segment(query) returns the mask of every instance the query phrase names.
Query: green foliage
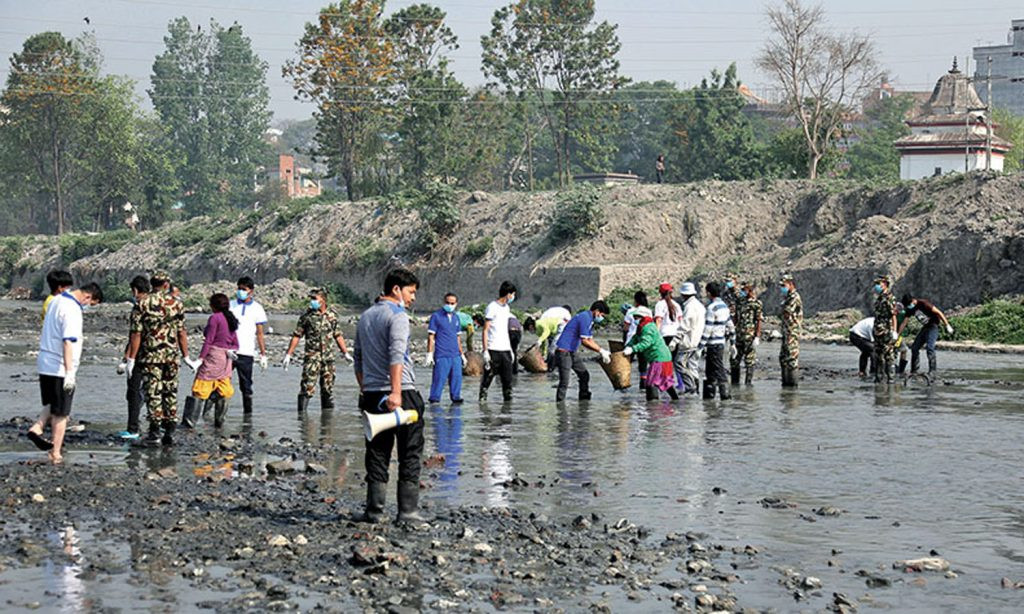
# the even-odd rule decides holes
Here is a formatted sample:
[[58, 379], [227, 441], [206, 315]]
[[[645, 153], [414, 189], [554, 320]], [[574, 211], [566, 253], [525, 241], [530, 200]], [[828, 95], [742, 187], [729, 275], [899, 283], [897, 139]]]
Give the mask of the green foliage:
[[[685, 94], [676, 89], [675, 83], [665, 81], [635, 83], [624, 88], [617, 94], [624, 102], [620, 122], [623, 129], [614, 163], [615, 170], [634, 173], [651, 182], [656, 178], [655, 161], [658, 155], [665, 154], [671, 156], [670, 151], [677, 144], [677, 136], [669, 127], [676, 123], [675, 112], [683, 102]], [[670, 178], [675, 169], [669, 168], [668, 173]]]
[[430, 229], [439, 236], [448, 236], [458, 225], [461, 219], [455, 190], [449, 185], [438, 182], [427, 184], [412, 203], [413, 208], [418, 211], [420, 216]]
[[993, 112], [993, 121], [996, 126], [994, 131], [996, 135], [1009, 141], [1014, 145], [1004, 160], [1004, 172], [1011, 173], [1024, 171], [1024, 117], [1015, 114], [1005, 109], [995, 108]]
[[165, 233], [165, 239], [168, 245], [176, 248], [194, 246], [202, 246], [205, 255], [213, 255], [222, 244], [242, 230], [244, 223], [239, 224], [237, 220], [231, 220], [220, 218], [207, 218], [206, 223], [198, 223], [194, 221], [183, 223]]
[[984, 304], [979, 308], [961, 316], [948, 317], [954, 329], [954, 340], [971, 340], [1004, 344], [1024, 344], [1024, 303], [1001, 300], [995, 300]]
[[356, 243], [350, 260], [358, 267], [363, 268], [368, 268], [381, 262], [387, 258], [389, 254], [389, 250], [384, 245], [369, 237], [362, 237]]
[[[775, 176], [781, 178], [801, 178], [807, 176], [810, 158], [803, 132], [799, 127], [778, 130], [768, 145], [768, 157], [771, 173]], [[841, 157], [834, 143], [827, 148], [824, 157], [818, 162], [817, 171], [818, 175], [832, 173]]]
[[23, 237], [15, 237], [0, 237], [0, 287], [8, 288], [11, 282], [9, 275], [14, 270], [16, 265], [23, 255], [26, 241]]
[[548, 238], [552, 244], [570, 243], [582, 239], [596, 236], [605, 220], [605, 215], [602, 207], [600, 191], [592, 185], [581, 184], [558, 194], [556, 210], [551, 217]]
[[846, 155], [849, 166], [847, 174], [850, 178], [864, 180], [895, 181], [899, 179], [899, 152], [892, 146], [895, 140], [911, 132], [904, 122], [909, 111], [914, 107], [915, 101], [910, 95], [904, 94], [883, 99], [867, 109], [865, 114], [869, 124], [859, 135], [859, 141], [850, 147]]
[[471, 241], [466, 245], [465, 254], [466, 257], [472, 259], [478, 259], [489, 253], [493, 246], [493, 236], [488, 236], [475, 240]]
[[59, 237], [58, 242], [61, 252], [61, 261], [66, 265], [82, 258], [105, 252], [113, 252], [136, 240], [138, 236], [135, 232], [125, 229], [103, 233], [81, 234], [66, 234]]
[[343, 283], [332, 283], [326, 284], [325, 288], [329, 302], [336, 305], [357, 306], [361, 307], [371, 305], [371, 298], [365, 294], [359, 294]]

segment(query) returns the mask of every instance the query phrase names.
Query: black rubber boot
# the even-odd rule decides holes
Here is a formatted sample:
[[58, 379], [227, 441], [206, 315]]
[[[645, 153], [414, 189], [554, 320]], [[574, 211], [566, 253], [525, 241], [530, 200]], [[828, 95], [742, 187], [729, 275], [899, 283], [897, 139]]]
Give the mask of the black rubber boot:
[[673, 388], [669, 388], [667, 392], [670, 398], [675, 401], [675, 400], [679, 400], [679, 395], [675, 387], [671, 387]]
[[385, 518], [384, 513], [384, 507], [386, 499], [386, 490], [387, 484], [380, 482], [367, 482], [367, 494], [366, 505], [364, 513], [359, 520], [363, 522], [376, 523], [383, 522]]
[[321, 410], [334, 410], [334, 403], [332, 395], [326, 394], [321, 390]]
[[796, 378], [796, 369], [788, 367], [783, 367], [782, 372], [782, 387], [797, 387]]
[[750, 387], [753, 383], [754, 370], [752, 367], [748, 367], [745, 372], [745, 377], [744, 384]]
[[218, 429], [223, 428], [224, 422], [228, 409], [227, 399], [219, 398], [215, 401], [214, 408], [214, 427]]
[[799, 367], [794, 367], [789, 369], [789, 386], [797, 389], [799, 382]]
[[898, 365], [898, 374], [903, 375], [906, 373], [906, 369], [908, 362], [905, 358], [900, 358]]
[[937, 370], [937, 358], [934, 354], [928, 355], [928, 374], [927, 374], [929, 381], [933, 381]]
[[508, 390], [503, 390], [503, 402], [510, 402], [512, 399], [512, 390], [510, 389], [506, 389]]
[[214, 402], [212, 398], [209, 398], [204, 401], [203, 405], [202, 414], [202, 418], [204, 422], [209, 422], [211, 418], [211, 414], [214, 406]]
[[646, 387], [645, 395], [647, 401], [655, 401], [659, 399], [659, 392], [657, 388], [653, 386]]
[[173, 436], [176, 427], [176, 423], [169, 421], [163, 424], [163, 435], [161, 439], [162, 445], [166, 446], [170, 446], [174, 445]]
[[182, 427], [188, 429], [193, 429], [196, 424], [199, 410], [198, 405], [199, 399], [192, 396], [190, 396], [185, 399], [181, 422]]
[[243, 394], [242, 398], [243, 406], [243, 413], [246, 415], [251, 415], [253, 408], [253, 398], [251, 395], [247, 395]]
[[417, 482], [399, 481], [397, 493], [398, 501], [398, 514], [396, 520], [397, 524], [405, 522], [409, 523], [422, 524], [428, 521], [426, 517], [418, 510], [419, 490], [419, 486]]
[[703, 385], [703, 399], [715, 399], [715, 385], [709, 380], [705, 379]]
[[307, 410], [310, 398], [309, 396], [299, 394], [297, 398], [297, 410], [299, 414], [305, 414]]
[[150, 422], [148, 431], [143, 443], [146, 447], [154, 447], [159, 445], [161, 437], [161, 426], [159, 422]]
[[[578, 396], [578, 400], [587, 401], [592, 399], [592, 393], [589, 391], [580, 391]], [[505, 400], [510, 400], [509, 398]]]
[[719, 395], [721, 400], [727, 400], [731, 398], [731, 392], [729, 383], [719, 383], [718, 388]]
[[740, 381], [741, 369], [739, 365], [731, 367], [731, 384], [735, 385], [739, 385]]

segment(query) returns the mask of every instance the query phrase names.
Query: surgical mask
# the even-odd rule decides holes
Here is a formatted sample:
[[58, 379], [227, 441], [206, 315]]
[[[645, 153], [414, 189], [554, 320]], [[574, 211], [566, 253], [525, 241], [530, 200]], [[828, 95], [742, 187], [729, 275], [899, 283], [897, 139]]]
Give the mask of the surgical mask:
[[516, 298], [516, 295], [514, 294], [510, 294], [508, 297], [508, 301], [507, 299], [508, 304], [510, 304], [514, 302]]
[[787, 286], [784, 286], [780, 287], [780, 292], [783, 297], [787, 296], [789, 293], [789, 289]]
[[138, 299], [137, 297], [133, 295], [130, 299], [131, 304], [133, 305], [137, 305], [138, 303]]
[[734, 282], [732, 281], [727, 281], [725, 284], [726, 288], [730, 288], [730, 289], [734, 287]]
[[443, 304], [443, 309], [445, 312], [450, 314], [454, 312], [456, 308], [456, 305], [448, 304]]
[[319, 310], [321, 306], [320, 301], [318, 300], [314, 299], [310, 301], [310, 308], [313, 310]]
[[914, 310], [916, 306], [917, 305], [911, 304], [906, 306], [905, 307], [905, 311], [910, 312]]
[[742, 298], [746, 298], [748, 295], [746, 291], [742, 290], [739, 291], [739, 296]]
[[82, 305], [82, 312], [88, 312], [93, 310], [91, 309], [93, 309], [91, 305], [85, 304], [86, 305]]
[[873, 288], [875, 293], [880, 295], [883, 291], [883, 287], [879, 284], [875, 284]]
[[239, 301], [246, 301], [249, 295], [249, 292], [245, 290], [240, 289], [236, 291], [236, 295]]
[[604, 316], [600, 315], [599, 315], [595, 317], [595, 321], [596, 323], [600, 323], [604, 321]]

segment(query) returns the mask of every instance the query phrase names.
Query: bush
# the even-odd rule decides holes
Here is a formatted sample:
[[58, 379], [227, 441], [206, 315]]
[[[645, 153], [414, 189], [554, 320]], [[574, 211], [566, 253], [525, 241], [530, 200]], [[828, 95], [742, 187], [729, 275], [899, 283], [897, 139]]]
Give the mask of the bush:
[[493, 247], [493, 237], [489, 236], [472, 241], [467, 244], [465, 251], [465, 256], [472, 259], [477, 259], [482, 257], [488, 253]]
[[455, 190], [451, 186], [440, 182], [435, 182], [426, 186], [412, 201], [412, 205], [433, 233], [441, 237], [450, 235], [458, 225], [461, 220]]
[[996, 300], [986, 303], [976, 310], [960, 316], [949, 317], [954, 333], [954, 340], [970, 340], [1006, 344], [1024, 344], [1024, 303], [1001, 300]]
[[605, 216], [601, 204], [601, 192], [593, 186], [588, 184], [580, 184], [569, 190], [559, 193], [557, 199], [557, 207], [551, 218], [548, 237], [552, 244], [570, 243], [586, 238], [596, 236], [605, 220]]
[[137, 238], [137, 232], [126, 229], [112, 231], [94, 234], [66, 234], [58, 237], [58, 244], [61, 250], [61, 258], [64, 263], [70, 263], [80, 259], [107, 251], [117, 251]]
[[384, 260], [388, 255], [388, 249], [383, 245], [371, 238], [367, 237], [362, 237], [356, 242], [352, 256], [352, 262], [357, 266], [361, 268], [367, 268]]

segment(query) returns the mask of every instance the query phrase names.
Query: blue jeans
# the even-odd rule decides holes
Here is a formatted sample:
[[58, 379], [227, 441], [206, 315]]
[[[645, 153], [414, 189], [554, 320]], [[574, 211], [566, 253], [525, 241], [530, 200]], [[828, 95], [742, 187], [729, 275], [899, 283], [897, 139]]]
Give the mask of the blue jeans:
[[462, 367], [461, 356], [437, 358], [433, 369], [431, 386], [428, 401], [434, 403], [439, 402], [446, 382], [449, 386], [450, 397], [452, 401], [462, 401]]
[[936, 352], [936, 345], [940, 327], [936, 324], [929, 324], [922, 327], [916, 336], [911, 347], [911, 372], [914, 373], [918, 372], [920, 364], [920, 351], [922, 346], [925, 346], [928, 359], [929, 368], [929, 372], [935, 371], [937, 367]]

